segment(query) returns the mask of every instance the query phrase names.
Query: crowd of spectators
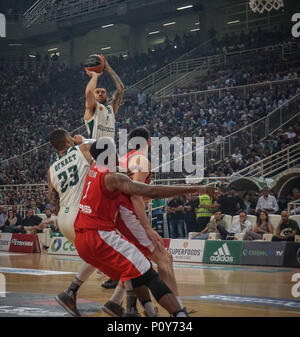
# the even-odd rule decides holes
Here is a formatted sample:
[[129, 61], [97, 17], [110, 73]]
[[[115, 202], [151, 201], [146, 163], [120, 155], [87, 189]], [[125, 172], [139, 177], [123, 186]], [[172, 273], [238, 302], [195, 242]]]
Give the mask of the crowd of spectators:
[[[1, 62], [0, 92], [0, 116], [6, 131], [0, 134], [0, 159], [1, 165], [0, 184], [45, 183], [47, 167], [54, 155], [48, 145], [43, 146], [35, 151], [29, 151], [46, 143], [50, 132], [59, 126], [71, 131], [83, 126], [84, 92], [88, 79], [81, 65], [70, 68], [58, 61], [36, 54], [36, 58], [20, 59], [16, 62]], [[151, 106], [145, 94], [141, 92], [134, 98], [127, 96], [117, 116], [116, 129], [125, 128], [129, 130], [138, 126], [146, 126], [154, 137], [166, 136], [170, 138], [174, 136], [203, 136], [206, 144], [222, 139], [229, 134], [265, 115], [286, 102], [300, 91], [296, 81], [289, 84], [278, 85], [271, 88], [261, 87], [252, 88], [246, 94], [230, 87], [220, 95], [210, 95], [205, 98], [200, 96], [196, 99], [182, 98], [178, 103], [171, 100]], [[176, 57], [183, 53], [183, 48], [190, 49], [198, 43], [196, 35], [188, 34], [180, 38], [178, 35], [173, 42], [167, 39], [162, 47], [155, 51], [133, 57], [112, 57], [107, 59], [127, 86], [140, 79], [134, 76], [143, 77], [161, 66], [164, 53], [170, 57], [166, 59], [166, 63], [170, 62], [172, 57]], [[250, 64], [248, 59], [244, 65], [241, 59], [240, 65], [234, 66], [229, 62], [225, 81], [217, 86], [232, 87], [232, 81], [247, 74], [247, 83], [274, 78], [293, 78], [297, 76], [297, 63], [287, 60], [279, 64], [277, 58], [267, 60], [263, 56], [260, 62]], [[280, 130], [276, 135], [272, 136], [264, 143], [254, 140], [253, 147], [244, 148], [236, 163], [236, 158], [229, 158], [223, 173], [210, 161], [206, 174], [228, 174], [252, 162], [256, 156], [260, 158], [283, 147], [286, 142], [282, 135], [285, 131]], [[236, 35], [226, 36], [219, 40], [213, 39], [210, 46], [204, 49], [206, 53], [216, 53], [216, 49], [225, 46], [228, 50], [233, 42], [245, 39], [246, 47], [259, 47], [262, 42], [281, 42], [281, 34], [273, 35], [266, 32], [249, 32], [247, 36], [242, 32], [238, 39]], [[105, 73], [101, 78], [101, 83], [112, 95], [113, 83]], [[289, 144], [299, 138], [299, 123], [294, 125], [295, 137], [289, 137]], [[203, 79], [203, 86], [209, 87], [214, 71], [209, 76]], [[170, 52], [170, 45], [180, 54], [174, 56], [174, 51]], [[242, 75], [238, 77], [235, 72], [239, 69]], [[271, 40], [261, 38], [265, 33]], [[268, 59], [272, 53], [267, 54]], [[83, 133], [83, 127], [79, 132]], [[15, 157], [13, 160], [6, 160]]]
[[[206, 195], [190, 195], [186, 197], [177, 197], [169, 200], [167, 206], [167, 212], [169, 232], [171, 238], [186, 238], [190, 232], [197, 232], [193, 239], [200, 239], [204, 240], [208, 239], [210, 233], [216, 232], [220, 234], [222, 239], [233, 239], [235, 234], [242, 233], [246, 234], [243, 240], [253, 240], [262, 239], [262, 234], [267, 233], [274, 234], [273, 228], [269, 221], [269, 215], [276, 214], [281, 215], [283, 220], [278, 227], [279, 228], [274, 236], [274, 241], [294, 239], [285, 237], [285, 235], [289, 236], [291, 231], [286, 230], [285, 234], [281, 233], [290, 222], [295, 231], [294, 235], [300, 235], [300, 222], [298, 227], [297, 222], [288, 218], [286, 209], [288, 201], [300, 199], [300, 188], [294, 187], [289, 195], [284, 199], [278, 199], [276, 195], [272, 190], [265, 188], [258, 192], [251, 193], [247, 192], [242, 196], [235, 188], [227, 187], [229, 188], [221, 188], [220, 194], [217, 199], [213, 199]], [[226, 223], [224, 220], [224, 215], [234, 216], [238, 214], [239, 218], [231, 224], [230, 228], [226, 229]], [[257, 216], [257, 225], [254, 230], [251, 222], [247, 218], [248, 215]], [[204, 203], [205, 198], [210, 199], [210, 201]]]
[[57, 218], [52, 212], [50, 208], [45, 209], [45, 217], [39, 216], [40, 212], [37, 212], [37, 208], [25, 208], [25, 217], [18, 211], [18, 206], [15, 205], [9, 209], [5, 206], [0, 206], [0, 231], [6, 233], [21, 233], [23, 234], [28, 233], [32, 234], [41, 233], [44, 228], [50, 228], [52, 232], [58, 232], [59, 230], [57, 223]]

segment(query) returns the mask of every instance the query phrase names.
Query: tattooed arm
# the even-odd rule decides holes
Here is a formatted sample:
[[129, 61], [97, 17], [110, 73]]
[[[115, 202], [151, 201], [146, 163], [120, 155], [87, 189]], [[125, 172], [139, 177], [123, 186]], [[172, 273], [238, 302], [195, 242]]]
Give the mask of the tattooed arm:
[[119, 77], [106, 61], [105, 69], [109, 74], [115, 84], [117, 90], [115, 92], [112, 98], [112, 104], [114, 111], [115, 116], [123, 100], [124, 90], [125, 92], [125, 87], [123, 83]]
[[58, 192], [55, 190], [51, 182], [50, 175], [50, 168], [48, 171], [48, 184], [49, 196], [49, 200], [52, 210], [55, 215], [58, 215], [58, 213], [60, 209], [60, 204]]

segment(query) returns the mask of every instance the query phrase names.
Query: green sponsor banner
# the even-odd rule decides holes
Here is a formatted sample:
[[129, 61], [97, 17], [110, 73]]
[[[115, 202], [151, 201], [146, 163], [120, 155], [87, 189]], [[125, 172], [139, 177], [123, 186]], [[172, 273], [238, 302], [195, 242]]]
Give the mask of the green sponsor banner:
[[243, 245], [243, 241], [234, 241], [212, 240], [207, 240], [205, 243], [203, 261], [205, 263], [228, 264], [241, 264], [241, 258]]

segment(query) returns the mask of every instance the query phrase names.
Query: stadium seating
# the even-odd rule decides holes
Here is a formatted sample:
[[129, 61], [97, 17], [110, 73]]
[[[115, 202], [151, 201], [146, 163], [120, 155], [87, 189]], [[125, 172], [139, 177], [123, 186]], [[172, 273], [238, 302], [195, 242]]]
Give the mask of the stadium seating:
[[272, 225], [274, 230], [274, 235], [276, 232], [276, 230], [278, 226], [281, 219], [281, 215], [274, 214], [270, 214], [269, 216], [269, 220], [271, 224]]
[[[247, 220], [249, 220], [252, 224], [252, 228], [254, 229], [256, 227], [257, 223], [257, 216], [253, 215], [247, 215]], [[239, 221], [239, 215], [236, 215], [232, 217], [232, 223]]]

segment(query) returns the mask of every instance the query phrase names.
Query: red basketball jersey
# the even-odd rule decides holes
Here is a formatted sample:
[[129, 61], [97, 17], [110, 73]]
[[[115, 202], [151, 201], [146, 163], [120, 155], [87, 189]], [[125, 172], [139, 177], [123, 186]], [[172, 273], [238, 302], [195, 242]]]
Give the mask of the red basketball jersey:
[[115, 220], [118, 209], [117, 199], [120, 194], [120, 191], [111, 192], [106, 189], [104, 182], [104, 178], [109, 171], [107, 169], [100, 173], [95, 163], [89, 170], [87, 174], [80, 203], [78, 215], [75, 222], [74, 227], [76, 231], [87, 230], [99, 230], [110, 231], [115, 229]]
[[[128, 163], [131, 158], [137, 155], [145, 155], [141, 152], [136, 150], [133, 150], [131, 151], [119, 159], [119, 165], [124, 168], [128, 169]], [[134, 208], [130, 199], [130, 196], [126, 194], [122, 193], [119, 198], [119, 204], [124, 206], [128, 209], [134, 212]], [[150, 178], [150, 172], [145, 181], [148, 185]]]

